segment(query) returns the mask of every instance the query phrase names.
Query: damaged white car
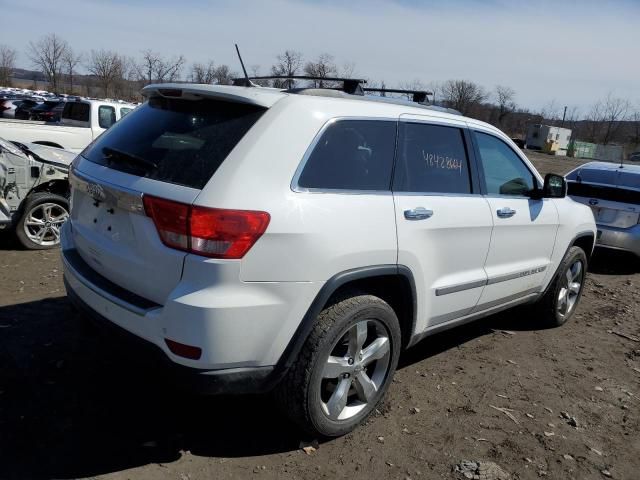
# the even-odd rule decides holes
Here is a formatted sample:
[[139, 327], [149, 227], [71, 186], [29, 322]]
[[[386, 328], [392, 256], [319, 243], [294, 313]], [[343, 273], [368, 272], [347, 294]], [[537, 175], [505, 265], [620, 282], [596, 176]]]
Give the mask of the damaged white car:
[[58, 245], [60, 241], [60, 228], [69, 215], [69, 193], [68, 174], [69, 166], [76, 155], [66, 150], [28, 143], [10, 142], [0, 138], [0, 230], [13, 230], [19, 241], [27, 249], [47, 249]]

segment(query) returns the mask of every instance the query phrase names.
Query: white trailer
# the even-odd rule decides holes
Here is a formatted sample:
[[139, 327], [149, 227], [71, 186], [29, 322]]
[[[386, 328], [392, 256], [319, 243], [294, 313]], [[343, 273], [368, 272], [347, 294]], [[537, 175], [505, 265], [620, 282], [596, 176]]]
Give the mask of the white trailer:
[[560, 156], [566, 156], [572, 133], [571, 129], [546, 125], [537, 124], [529, 126], [526, 139], [526, 147], [532, 149], [545, 150]]

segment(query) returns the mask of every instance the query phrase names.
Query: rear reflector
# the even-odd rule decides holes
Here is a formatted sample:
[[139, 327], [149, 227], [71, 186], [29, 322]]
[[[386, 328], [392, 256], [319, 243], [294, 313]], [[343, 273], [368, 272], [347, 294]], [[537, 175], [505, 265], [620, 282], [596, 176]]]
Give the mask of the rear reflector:
[[173, 354], [186, 358], [196, 360], [200, 359], [202, 352], [201, 348], [180, 343], [169, 339], [165, 339], [165, 343], [166, 343], [169, 349]]
[[216, 209], [188, 205], [147, 195], [143, 198], [146, 214], [152, 218], [163, 243], [170, 247], [213, 258], [232, 259], [239, 259], [243, 257], [264, 233], [270, 221], [270, 216], [267, 212], [242, 210]]

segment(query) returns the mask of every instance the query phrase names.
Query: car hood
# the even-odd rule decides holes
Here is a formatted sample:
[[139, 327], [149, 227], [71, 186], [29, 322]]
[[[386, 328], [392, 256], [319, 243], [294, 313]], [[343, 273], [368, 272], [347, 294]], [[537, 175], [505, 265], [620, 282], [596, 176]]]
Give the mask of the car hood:
[[52, 147], [31, 143], [26, 143], [27, 148], [39, 157], [45, 161], [68, 167], [78, 154], [59, 148]]

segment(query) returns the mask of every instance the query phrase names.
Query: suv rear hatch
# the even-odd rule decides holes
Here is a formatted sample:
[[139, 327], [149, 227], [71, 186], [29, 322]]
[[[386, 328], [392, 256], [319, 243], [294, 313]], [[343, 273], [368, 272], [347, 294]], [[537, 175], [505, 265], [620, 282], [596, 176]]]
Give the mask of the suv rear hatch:
[[[157, 89], [147, 87], [148, 101], [118, 122], [83, 151], [71, 173], [72, 191], [71, 223], [75, 247], [82, 260], [99, 275], [141, 297], [162, 305], [180, 280], [186, 249], [168, 248], [175, 240], [180, 247], [180, 241], [173, 226], [184, 219], [181, 208], [189, 208], [205, 185], [228, 155], [276, 98], [269, 97], [261, 102], [251, 98], [230, 98], [225, 87], [218, 87], [222, 94], [210, 86], [203, 87], [209, 91], [195, 93], [166, 86]], [[164, 207], [168, 204], [170, 208], [154, 215], [150, 210]], [[153, 209], [148, 201], [153, 198], [160, 200]]]

